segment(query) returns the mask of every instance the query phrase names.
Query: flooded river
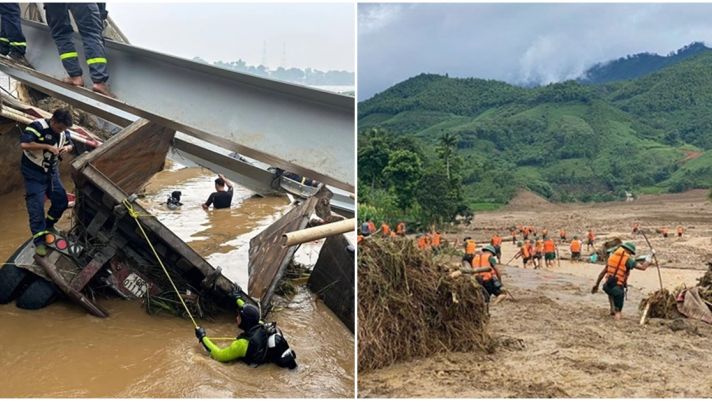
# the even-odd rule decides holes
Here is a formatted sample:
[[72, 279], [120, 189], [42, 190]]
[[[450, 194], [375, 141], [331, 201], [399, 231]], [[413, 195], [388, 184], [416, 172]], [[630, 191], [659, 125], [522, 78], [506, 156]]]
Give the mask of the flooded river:
[[[242, 397], [354, 397], [354, 336], [314, 295], [302, 288], [290, 302], [269, 316], [269, 320], [277, 321], [297, 354], [298, 370], [290, 371], [269, 364], [253, 369], [242, 363], [222, 364], [209, 358], [194, 336], [190, 321], [168, 316], [148, 316], [139, 303], [115, 299], [99, 301], [111, 313], [108, 319], [95, 318], [63, 300], [39, 311], [27, 311], [16, 308], [14, 304], [0, 305], [0, 356], [0, 397], [206, 397], [219, 398]], [[236, 185], [231, 210], [204, 211], [200, 206], [214, 189], [214, 175], [207, 170], [174, 166], [156, 175], [146, 188], [146, 195], [140, 202], [214, 266], [221, 266], [225, 275], [247, 288], [247, 252], [250, 238], [288, 210], [289, 200], [285, 197], [254, 197], [250, 191]], [[0, 259], [4, 262], [29, 235], [22, 190], [0, 196]], [[233, 316], [221, 316], [213, 320], [198, 321], [211, 336], [226, 337], [237, 334]], [[181, 190], [183, 205], [180, 210], [170, 211], [163, 203], [173, 190]], [[316, 262], [316, 243], [300, 251], [300, 262]]]

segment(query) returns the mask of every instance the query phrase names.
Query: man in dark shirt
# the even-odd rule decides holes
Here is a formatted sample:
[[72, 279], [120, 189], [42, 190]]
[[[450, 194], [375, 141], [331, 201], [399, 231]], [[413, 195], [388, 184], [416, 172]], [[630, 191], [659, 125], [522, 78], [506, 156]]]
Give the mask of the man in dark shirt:
[[229, 181], [221, 174], [215, 180], [215, 187], [216, 191], [211, 194], [206, 202], [202, 206], [206, 211], [212, 204], [215, 210], [216, 209], [230, 208], [233, 194], [233, 187]]
[[[28, 124], [21, 136], [21, 148], [23, 153], [20, 165], [21, 171], [24, 178], [26, 191], [26, 204], [29, 216], [30, 227], [37, 254], [44, 257], [47, 253], [44, 238], [52, 229], [68, 206], [67, 195], [59, 178], [58, 165], [62, 155], [73, 150], [71, 139], [68, 128], [72, 126], [72, 117], [70, 111], [63, 109], [56, 109], [50, 120], [44, 119], [38, 119]], [[45, 195], [52, 202], [45, 218]]]

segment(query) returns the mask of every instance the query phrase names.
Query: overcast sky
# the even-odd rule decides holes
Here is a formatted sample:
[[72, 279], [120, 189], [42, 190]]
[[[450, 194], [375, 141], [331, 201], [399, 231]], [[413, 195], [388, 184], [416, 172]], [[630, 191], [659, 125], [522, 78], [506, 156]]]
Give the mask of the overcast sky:
[[190, 59], [197, 56], [209, 61], [235, 61], [240, 58], [252, 65], [260, 65], [263, 59], [263, 50], [266, 46], [266, 63], [271, 68], [282, 66], [283, 48], [286, 49], [286, 63], [288, 67], [310, 67], [322, 70], [355, 70], [354, 50], [355, 46], [355, 5], [346, 3], [338, 4], [331, 3], [293, 4], [266, 3], [246, 4], [214, 3], [109, 3], [107, 7], [110, 15], [133, 44], [146, 48]]
[[575, 78], [593, 64], [634, 53], [647, 52], [666, 54], [694, 41], [704, 41], [709, 47], [712, 43], [712, 4], [360, 4], [358, 10], [358, 98], [364, 100], [399, 82], [423, 72], [502, 80], [513, 83], [535, 82], [546, 83]]

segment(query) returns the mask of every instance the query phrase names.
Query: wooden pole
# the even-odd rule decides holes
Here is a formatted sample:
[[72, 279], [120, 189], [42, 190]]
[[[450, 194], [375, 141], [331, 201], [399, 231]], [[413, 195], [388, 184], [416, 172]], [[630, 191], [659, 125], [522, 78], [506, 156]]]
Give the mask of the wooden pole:
[[644, 231], [640, 230], [639, 232], [642, 234], [648, 246], [651, 250], [654, 262], [655, 262], [658, 274], [660, 287], [660, 290], [663, 290], [663, 285], [661, 275], [660, 267], [655, 253], [650, 242], [647, 237]]
[[281, 242], [283, 247], [287, 247], [320, 239], [356, 230], [356, 220], [353, 218], [331, 223], [325, 224], [297, 231], [290, 232], [283, 235]]

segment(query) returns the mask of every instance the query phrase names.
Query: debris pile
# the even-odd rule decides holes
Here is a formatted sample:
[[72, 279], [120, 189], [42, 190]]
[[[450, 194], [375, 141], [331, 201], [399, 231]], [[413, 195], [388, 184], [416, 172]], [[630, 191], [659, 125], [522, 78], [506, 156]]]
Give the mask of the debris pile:
[[702, 277], [698, 279], [699, 294], [701, 299], [706, 302], [708, 306], [712, 309], [712, 262], [708, 262], [708, 271]]
[[676, 297], [666, 289], [656, 291], [646, 298], [642, 300], [639, 306], [639, 310], [644, 311], [647, 305], [650, 304], [647, 317], [652, 318], [674, 319], [680, 317], [681, 315], [678, 311]]
[[447, 272], [436, 265], [429, 254], [418, 250], [409, 239], [389, 239], [370, 238], [359, 245], [358, 272], [359, 303], [358, 314], [358, 334], [359, 344], [358, 359], [360, 371], [379, 368], [401, 361], [445, 351], [465, 352], [479, 350], [491, 350], [492, 342], [486, 329], [489, 319], [486, 303], [479, 284], [473, 279], [462, 277], [454, 279], [447, 276]]

